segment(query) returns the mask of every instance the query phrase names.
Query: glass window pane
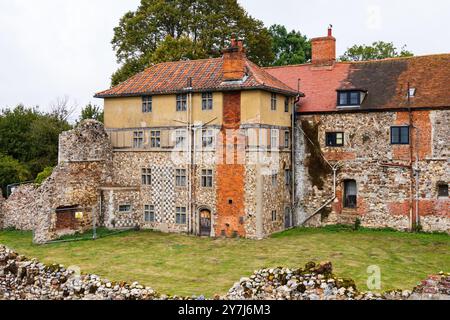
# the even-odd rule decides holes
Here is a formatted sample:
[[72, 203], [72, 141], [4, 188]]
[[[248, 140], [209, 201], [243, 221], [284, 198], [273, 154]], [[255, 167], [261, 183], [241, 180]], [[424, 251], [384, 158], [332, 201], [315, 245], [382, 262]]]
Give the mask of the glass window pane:
[[360, 93], [358, 92], [351, 92], [350, 95], [350, 104], [353, 105], [359, 105], [360, 103]]

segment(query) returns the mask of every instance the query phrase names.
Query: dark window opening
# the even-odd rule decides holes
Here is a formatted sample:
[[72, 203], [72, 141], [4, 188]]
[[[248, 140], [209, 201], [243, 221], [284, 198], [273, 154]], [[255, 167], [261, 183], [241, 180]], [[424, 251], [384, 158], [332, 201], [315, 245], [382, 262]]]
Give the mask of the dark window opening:
[[274, 210], [272, 212], [272, 222], [278, 221], [277, 220], [277, 212], [278, 211]]
[[127, 204], [128, 205], [119, 205], [119, 209], [118, 207], [120, 213], [126, 213], [131, 211], [131, 205]]
[[338, 94], [338, 106], [360, 106], [361, 104], [361, 92], [359, 91], [339, 91]]
[[178, 112], [182, 111], [186, 111], [187, 109], [187, 95], [185, 94], [178, 94], [176, 97], [176, 111]]
[[355, 180], [346, 180], [344, 183], [344, 207], [347, 208], [357, 208], [357, 185]]
[[151, 173], [152, 175], [151, 169], [147, 168], [142, 168], [142, 185], [151, 185], [152, 178], [151, 177]]
[[333, 147], [339, 147], [344, 146], [344, 133], [342, 132], [330, 132], [326, 133], [326, 146]]
[[176, 224], [182, 225], [186, 224], [186, 222], [187, 212], [186, 207], [176, 207], [176, 214], [175, 219]]
[[391, 144], [396, 145], [406, 145], [410, 143], [410, 132], [409, 127], [405, 126], [399, 126], [397, 127], [391, 127]]
[[209, 93], [202, 93], [202, 110], [212, 110], [213, 108], [213, 95], [210, 91]]
[[272, 93], [271, 96], [271, 109], [272, 111], [276, 111], [277, 109], [277, 95], [274, 93]]
[[145, 96], [143, 97], [142, 98], [142, 112], [144, 113], [148, 113], [152, 112], [152, 96]]
[[201, 183], [202, 187], [209, 188], [213, 187], [213, 170], [202, 170], [202, 176]]
[[441, 184], [439, 185], [438, 186], [438, 197], [447, 198], [449, 197], [449, 191], [448, 184]]
[[287, 113], [289, 112], [289, 108], [290, 100], [287, 96], [286, 98], [285, 101], [285, 112]]

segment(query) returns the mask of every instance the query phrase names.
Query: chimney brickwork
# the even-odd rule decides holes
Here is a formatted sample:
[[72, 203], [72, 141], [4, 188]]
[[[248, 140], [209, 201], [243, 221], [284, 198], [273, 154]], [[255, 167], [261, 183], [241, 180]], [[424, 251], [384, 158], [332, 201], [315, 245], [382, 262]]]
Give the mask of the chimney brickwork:
[[242, 40], [231, 39], [231, 46], [223, 51], [223, 81], [235, 81], [242, 80], [245, 75], [245, 60], [246, 56], [245, 51]]
[[328, 30], [328, 34], [326, 37], [322, 37], [311, 39], [312, 49], [312, 61], [313, 65], [323, 65], [325, 66], [334, 64], [336, 60], [336, 40], [332, 34], [332, 30], [331, 26]]

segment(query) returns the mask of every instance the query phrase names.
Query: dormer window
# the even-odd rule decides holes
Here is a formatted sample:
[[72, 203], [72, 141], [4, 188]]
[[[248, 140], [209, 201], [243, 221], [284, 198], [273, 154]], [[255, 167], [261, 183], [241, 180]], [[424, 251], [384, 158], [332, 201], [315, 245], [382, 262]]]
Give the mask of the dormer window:
[[357, 107], [361, 105], [362, 99], [364, 92], [357, 90], [347, 90], [345, 91], [338, 91], [338, 106], [341, 107]]

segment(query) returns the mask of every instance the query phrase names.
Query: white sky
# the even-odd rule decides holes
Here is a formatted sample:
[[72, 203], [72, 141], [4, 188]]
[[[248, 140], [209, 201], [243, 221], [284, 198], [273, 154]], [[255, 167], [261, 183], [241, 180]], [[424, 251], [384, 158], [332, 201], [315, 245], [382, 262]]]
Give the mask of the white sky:
[[[0, 0], [0, 108], [9, 107], [22, 103], [28, 106], [38, 105], [45, 111], [57, 97], [67, 96], [80, 108], [89, 102], [102, 105], [102, 101], [92, 98], [94, 92], [109, 88], [110, 76], [117, 67], [111, 44], [113, 29], [126, 11], [136, 9], [140, 0]], [[450, 1], [446, 0], [313, 0], [304, 1], [300, 0], [238, 0], [251, 15], [263, 21], [268, 26], [275, 23], [284, 24], [289, 29], [297, 29], [309, 37], [324, 36], [329, 23], [334, 24], [334, 34], [337, 39], [338, 55], [354, 44], [369, 44], [375, 40], [392, 41], [399, 47], [406, 44], [411, 51], [418, 55], [450, 52]]]

